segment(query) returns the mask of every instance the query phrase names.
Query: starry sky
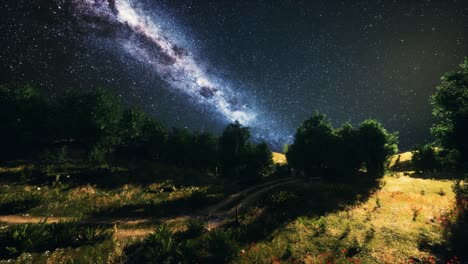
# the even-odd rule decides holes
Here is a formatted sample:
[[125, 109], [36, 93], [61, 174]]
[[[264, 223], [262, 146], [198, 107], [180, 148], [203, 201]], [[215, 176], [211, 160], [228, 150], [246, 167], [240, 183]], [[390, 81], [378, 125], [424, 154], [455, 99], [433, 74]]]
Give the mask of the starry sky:
[[276, 148], [291, 141], [297, 126], [315, 110], [325, 113], [335, 126], [348, 121], [355, 125], [367, 118], [377, 118], [389, 131], [400, 131], [400, 150], [430, 140], [429, 129], [433, 121], [428, 100], [443, 73], [455, 69], [468, 53], [468, 0], [399, 0], [350, 1], [236, 0], [14, 0], [3, 0], [0, 4], [0, 83], [31, 83], [52, 96], [59, 95], [68, 89], [89, 90], [101, 87], [109, 90], [129, 105], [138, 106], [170, 126], [187, 127], [193, 130], [219, 133], [227, 123], [237, 120], [251, 128], [254, 139], [266, 141]]

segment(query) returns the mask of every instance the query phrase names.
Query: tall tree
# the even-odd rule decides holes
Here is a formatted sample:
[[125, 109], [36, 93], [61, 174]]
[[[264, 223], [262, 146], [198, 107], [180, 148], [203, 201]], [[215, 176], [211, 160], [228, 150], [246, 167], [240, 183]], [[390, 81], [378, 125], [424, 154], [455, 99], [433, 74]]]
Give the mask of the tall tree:
[[248, 140], [250, 137], [250, 133], [248, 128], [242, 126], [239, 122], [237, 122], [228, 125], [224, 130], [219, 140], [220, 148], [220, 158], [221, 172], [225, 178], [238, 179], [240, 171], [245, 164], [245, 154], [247, 151]]
[[302, 169], [310, 176], [316, 171], [322, 171], [331, 165], [330, 161], [333, 155], [335, 154], [333, 150], [337, 139], [330, 123], [326, 118], [326, 116], [316, 111], [313, 113], [312, 117], [303, 122], [297, 130], [295, 136], [294, 143], [290, 145], [286, 155], [289, 164], [296, 168]]
[[336, 152], [334, 156], [334, 165], [338, 170], [342, 172], [359, 170], [362, 165], [362, 159], [359, 155], [360, 142], [359, 133], [358, 129], [356, 129], [349, 123], [345, 123], [341, 128], [336, 131], [336, 135], [338, 136], [338, 145], [335, 149]]
[[99, 160], [104, 158], [112, 152], [114, 146], [120, 142], [120, 135], [118, 131], [122, 114], [122, 105], [110, 94], [102, 90], [97, 90], [89, 93], [70, 93], [59, 102], [61, 118], [59, 124], [61, 131], [62, 137], [68, 139], [73, 139], [83, 144], [91, 156], [95, 159]]
[[437, 87], [437, 91], [431, 98], [431, 103], [433, 107], [433, 114], [437, 119], [438, 123], [434, 125], [431, 131], [435, 137], [439, 145], [446, 149], [453, 150], [458, 154], [458, 158], [457, 162], [460, 168], [468, 170], [468, 58], [465, 58], [464, 63], [460, 64], [458, 71], [446, 73], [441, 79], [440, 85]]
[[397, 153], [398, 149], [397, 145], [398, 141], [397, 133], [390, 133], [384, 128], [382, 124], [377, 121], [372, 119], [367, 119], [359, 127], [359, 132], [360, 154], [365, 163], [368, 173], [375, 176], [381, 176], [384, 172], [384, 163], [388, 157]]
[[0, 86], [0, 122], [1, 126], [0, 133], [0, 158], [4, 159], [30, 156], [52, 141], [52, 137], [47, 126], [47, 122], [49, 118], [50, 108], [49, 102], [42, 97], [36, 89], [29, 85], [14, 87]]

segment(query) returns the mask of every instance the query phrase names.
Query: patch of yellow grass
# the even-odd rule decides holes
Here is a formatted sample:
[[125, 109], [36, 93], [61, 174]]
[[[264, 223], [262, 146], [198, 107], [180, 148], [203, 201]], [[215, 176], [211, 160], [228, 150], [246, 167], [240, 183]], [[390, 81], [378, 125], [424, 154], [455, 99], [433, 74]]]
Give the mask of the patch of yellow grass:
[[404, 162], [411, 161], [413, 154], [413, 152], [409, 151], [407, 152], [405, 152], [394, 155], [390, 158], [390, 161], [389, 168], [392, 168], [396, 163], [398, 159], [398, 157], [400, 157], [399, 162], [400, 163]]
[[96, 193], [96, 189], [95, 187], [88, 184], [88, 185], [75, 188], [74, 188], [70, 191], [69, 196], [71, 199], [80, 198], [83, 196], [94, 196]]
[[282, 165], [287, 163], [286, 157], [285, 154], [280, 153], [276, 152], [272, 152], [273, 156], [272, 158], [274, 163], [274, 164], [278, 164]]
[[23, 171], [27, 166], [28, 165], [17, 165], [19, 166], [9, 167], [0, 167], [0, 173], [15, 173]]
[[453, 209], [455, 204], [455, 195], [451, 188], [453, 182], [446, 180], [419, 179], [405, 176], [397, 177], [385, 176], [382, 180], [382, 189], [372, 194], [367, 202], [348, 208], [348, 209], [327, 214], [321, 218], [327, 228], [324, 234], [316, 235], [317, 217], [301, 217], [276, 232], [273, 241], [261, 243], [271, 248], [276, 248], [275, 241], [281, 241], [292, 246], [290, 250], [295, 258], [304, 259], [306, 255], [315, 256], [330, 252], [335, 253], [347, 248], [358, 246], [362, 251], [355, 256], [365, 263], [403, 263], [411, 257], [425, 258], [430, 254], [419, 249], [419, 244], [423, 236], [433, 243], [442, 243], [444, 239], [442, 233], [443, 229], [440, 220], [443, 214]]

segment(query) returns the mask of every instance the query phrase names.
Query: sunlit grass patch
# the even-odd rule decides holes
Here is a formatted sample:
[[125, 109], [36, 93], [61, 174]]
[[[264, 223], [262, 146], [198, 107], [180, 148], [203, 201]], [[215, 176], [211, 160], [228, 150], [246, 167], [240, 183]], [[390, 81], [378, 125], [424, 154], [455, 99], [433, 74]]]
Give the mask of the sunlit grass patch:
[[[405, 176], [397, 177], [385, 176], [382, 180], [382, 189], [371, 194], [368, 200], [360, 204], [348, 206], [343, 209], [320, 216], [300, 216], [275, 232], [270, 241], [259, 242], [255, 251], [244, 247], [245, 252], [238, 258], [238, 263], [256, 263], [258, 259], [268, 256], [268, 261], [259, 263], [272, 263], [271, 257], [277, 258], [280, 263], [293, 263], [297, 261], [304, 263], [350, 263], [349, 256], [356, 263], [360, 261], [364, 263], [406, 263], [410, 258], [427, 259], [431, 257], [430, 253], [421, 248], [421, 241], [424, 240], [436, 245], [444, 244], [442, 217], [454, 208], [455, 196], [451, 188], [453, 181], [417, 179]], [[347, 252], [343, 259], [343, 250]]]
[[272, 156], [273, 162], [274, 164], [278, 164], [282, 165], [287, 163], [287, 162], [285, 154], [280, 153], [276, 152], [272, 152]]
[[389, 166], [390, 168], [394, 166], [397, 162], [397, 161], [401, 163], [403, 162], [407, 162], [411, 161], [413, 154], [413, 152], [410, 151], [401, 153], [395, 155], [390, 158], [390, 162]]

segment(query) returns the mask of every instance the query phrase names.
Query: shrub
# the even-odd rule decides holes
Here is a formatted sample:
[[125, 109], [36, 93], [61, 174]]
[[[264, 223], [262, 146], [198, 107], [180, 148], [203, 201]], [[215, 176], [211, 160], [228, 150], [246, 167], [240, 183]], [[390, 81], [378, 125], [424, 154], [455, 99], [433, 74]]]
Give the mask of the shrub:
[[198, 237], [204, 232], [205, 228], [205, 227], [203, 222], [198, 220], [190, 220], [187, 224], [187, 229], [184, 233], [187, 238], [193, 238]]
[[198, 261], [202, 256], [202, 245], [199, 241], [195, 240], [186, 240], [179, 243], [177, 249], [177, 257], [179, 258], [179, 262], [186, 263], [197, 263]]
[[439, 169], [441, 167], [439, 158], [437, 154], [437, 153], [433, 147], [429, 145], [424, 145], [426, 146], [419, 147], [419, 146], [414, 149], [414, 153], [411, 160], [412, 164], [413, 165], [415, 170], [424, 172], [428, 172], [433, 171]]
[[234, 255], [237, 250], [238, 246], [232, 237], [230, 232], [219, 229], [216, 229], [209, 234], [207, 240], [208, 251], [212, 254], [215, 260], [220, 261], [228, 261], [232, 259]]
[[139, 260], [144, 263], [168, 263], [175, 262], [176, 245], [176, 241], [173, 236], [171, 229], [165, 225], [162, 225], [157, 228], [155, 232], [147, 237], [146, 238], [142, 247], [140, 250], [140, 257], [143, 259]]
[[11, 257], [15, 257], [25, 252], [38, 252], [48, 250], [52, 250], [56, 248], [75, 247], [87, 244], [92, 244], [110, 239], [113, 235], [112, 230], [97, 226], [84, 226], [74, 222], [63, 222], [48, 224], [44, 221], [36, 224], [17, 225], [0, 232], [0, 258]]
[[201, 258], [202, 252], [202, 245], [199, 241], [190, 239], [180, 241], [183, 237], [174, 236], [172, 229], [165, 225], [160, 225], [155, 231], [155, 233], [149, 235], [140, 243], [129, 246], [124, 250], [128, 253], [131, 264], [132, 263], [196, 263]]

